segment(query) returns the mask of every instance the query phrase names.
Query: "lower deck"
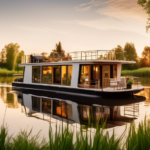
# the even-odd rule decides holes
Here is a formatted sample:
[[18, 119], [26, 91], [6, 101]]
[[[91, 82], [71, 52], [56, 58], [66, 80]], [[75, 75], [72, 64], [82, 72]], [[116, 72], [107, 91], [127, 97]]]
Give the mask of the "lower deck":
[[92, 88], [77, 88], [65, 86], [55, 85], [32, 84], [34, 83], [28, 84], [30, 83], [13, 82], [12, 84], [13, 88], [17, 88], [24, 89], [40, 91], [49, 92], [59, 93], [66, 94], [71, 94], [84, 95], [84, 94], [88, 95], [92, 95], [96, 96], [97, 95], [102, 97], [119, 98], [124, 96], [127, 97], [132, 96], [136, 93], [140, 92], [141, 91], [145, 89], [142, 86], [138, 85], [139, 86], [135, 85], [131, 87], [133, 88], [129, 89], [126, 89], [126, 87], [108, 87], [100, 89]]

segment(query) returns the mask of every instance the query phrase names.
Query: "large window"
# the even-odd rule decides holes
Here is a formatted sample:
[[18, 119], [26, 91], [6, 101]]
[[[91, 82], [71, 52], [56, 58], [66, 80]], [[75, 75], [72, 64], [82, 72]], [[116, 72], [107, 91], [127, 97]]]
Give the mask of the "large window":
[[88, 84], [89, 80], [89, 72], [90, 66], [81, 66], [81, 72], [80, 79], [80, 83], [86, 83], [87, 82]]
[[45, 83], [52, 84], [52, 67], [50, 66], [43, 66], [42, 69], [42, 83]]
[[36, 66], [32, 67], [32, 82], [35, 83], [40, 83], [40, 66]]
[[71, 85], [72, 71], [72, 66], [62, 66], [62, 85]]
[[54, 69], [53, 68], [54, 73], [54, 84], [61, 84], [61, 66], [55, 66], [53, 67]]

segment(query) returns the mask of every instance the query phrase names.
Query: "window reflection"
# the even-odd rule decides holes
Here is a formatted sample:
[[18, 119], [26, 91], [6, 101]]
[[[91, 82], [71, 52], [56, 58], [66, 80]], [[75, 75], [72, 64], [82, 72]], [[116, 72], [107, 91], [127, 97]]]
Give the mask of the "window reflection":
[[52, 84], [52, 67], [50, 66], [43, 66], [42, 69], [42, 83], [47, 83]]
[[43, 98], [42, 101], [42, 112], [49, 113], [51, 113], [51, 100]]
[[72, 71], [72, 66], [62, 66], [62, 85], [71, 85]]
[[89, 82], [89, 66], [81, 66], [81, 70], [80, 83], [84, 83]]
[[32, 97], [32, 109], [36, 111], [40, 112], [40, 98], [38, 97]]

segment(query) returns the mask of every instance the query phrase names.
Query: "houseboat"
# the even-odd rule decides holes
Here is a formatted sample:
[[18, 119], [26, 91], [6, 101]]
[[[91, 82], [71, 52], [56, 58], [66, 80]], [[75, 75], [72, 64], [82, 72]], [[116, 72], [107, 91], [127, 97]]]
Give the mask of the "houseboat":
[[114, 51], [108, 51], [96, 50], [94, 51], [90, 51], [74, 52], [67, 55], [57, 54], [57, 57], [50, 57], [42, 56], [34, 54], [30, 55], [27, 55], [22, 58], [22, 63], [18, 65], [25, 68], [24, 69], [23, 79], [16, 79], [12, 84], [13, 88], [26, 89], [31, 90], [51, 92], [67, 94], [90, 95], [95, 95], [105, 97], [112, 97], [110, 98], [117, 97], [130, 96], [143, 90], [143, 87], [138, 84], [138, 82], [134, 83], [132, 87], [128, 90], [126, 83], [127, 79], [121, 77], [122, 64], [133, 64], [137, 62], [133, 61], [127, 61], [124, 54], [118, 54]]

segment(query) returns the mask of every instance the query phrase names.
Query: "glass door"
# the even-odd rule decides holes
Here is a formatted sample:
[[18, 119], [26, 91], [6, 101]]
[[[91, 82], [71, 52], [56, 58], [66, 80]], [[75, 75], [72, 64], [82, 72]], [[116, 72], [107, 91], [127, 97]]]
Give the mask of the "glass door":
[[109, 87], [110, 83], [110, 65], [103, 65], [103, 87]]

